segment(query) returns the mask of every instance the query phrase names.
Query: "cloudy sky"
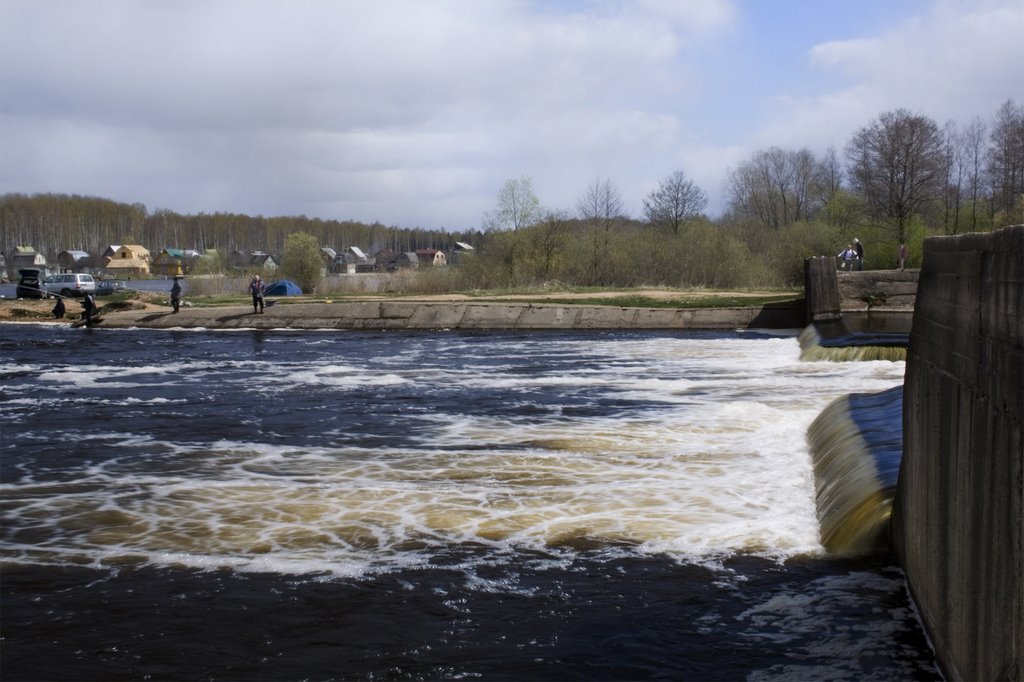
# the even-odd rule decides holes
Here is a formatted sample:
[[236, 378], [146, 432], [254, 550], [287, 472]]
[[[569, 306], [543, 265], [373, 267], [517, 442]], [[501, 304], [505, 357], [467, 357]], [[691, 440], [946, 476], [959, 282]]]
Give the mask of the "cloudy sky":
[[944, 122], [989, 121], [1007, 98], [1024, 103], [1024, 0], [520, 0], [0, 0], [0, 192], [51, 192], [97, 196], [185, 213], [228, 211], [256, 215], [298, 215], [454, 230], [478, 227], [506, 179], [527, 176], [545, 208], [571, 210], [594, 179], [611, 179], [630, 213], [639, 218], [644, 197], [664, 176], [681, 169], [710, 195], [713, 215], [723, 209], [725, 174], [760, 148], [842, 150], [852, 133], [885, 112], [902, 107]]

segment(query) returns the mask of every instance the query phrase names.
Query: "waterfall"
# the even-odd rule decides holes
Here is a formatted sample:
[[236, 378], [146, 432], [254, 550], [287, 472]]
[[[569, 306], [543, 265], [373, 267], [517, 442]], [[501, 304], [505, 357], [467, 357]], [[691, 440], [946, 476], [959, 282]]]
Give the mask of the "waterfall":
[[863, 554], [883, 548], [888, 542], [888, 526], [902, 452], [902, 405], [903, 387], [899, 386], [874, 394], [852, 394], [838, 398], [822, 411], [808, 429], [808, 437], [815, 473], [816, 498], [821, 542], [831, 554]]
[[906, 359], [906, 349], [908, 342], [908, 334], [896, 332], [874, 333], [851, 331], [841, 322], [827, 324], [819, 323], [806, 327], [798, 337], [801, 352], [800, 359], [806, 361], [870, 361], [874, 360], [901, 361]]

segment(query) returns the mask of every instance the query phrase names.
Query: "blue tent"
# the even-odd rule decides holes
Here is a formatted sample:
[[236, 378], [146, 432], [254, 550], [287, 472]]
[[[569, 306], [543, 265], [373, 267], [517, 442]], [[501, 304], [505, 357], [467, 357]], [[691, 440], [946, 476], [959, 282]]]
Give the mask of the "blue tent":
[[296, 296], [304, 294], [299, 286], [290, 280], [285, 279], [269, 284], [265, 291], [265, 295], [272, 296]]

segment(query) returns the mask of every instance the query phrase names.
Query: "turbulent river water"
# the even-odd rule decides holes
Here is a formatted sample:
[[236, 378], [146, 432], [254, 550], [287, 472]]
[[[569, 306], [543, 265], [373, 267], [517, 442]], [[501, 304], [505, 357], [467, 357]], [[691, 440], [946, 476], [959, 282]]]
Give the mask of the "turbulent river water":
[[887, 555], [847, 560], [827, 556], [819, 543], [807, 427], [831, 400], [846, 393], [885, 390], [903, 382], [903, 362], [801, 362], [794, 333], [425, 333], [88, 330], [33, 324], [0, 324], [0, 503], [2, 507], [2, 675], [4, 679], [932, 679], [939, 676], [899, 571]]

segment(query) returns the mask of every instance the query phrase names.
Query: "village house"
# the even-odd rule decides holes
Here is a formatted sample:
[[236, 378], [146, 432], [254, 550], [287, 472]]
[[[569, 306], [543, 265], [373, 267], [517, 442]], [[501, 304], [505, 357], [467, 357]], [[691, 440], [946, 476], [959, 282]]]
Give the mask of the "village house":
[[272, 256], [261, 251], [256, 251], [248, 253], [236, 250], [228, 254], [226, 261], [226, 267], [230, 270], [237, 272], [249, 272], [256, 271], [273, 272], [277, 270], [279, 266], [277, 259]]
[[155, 274], [169, 276], [180, 276], [186, 274], [188, 268], [185, 258], [185, 251], [181, 249], [171, 248], [165, 248], [154, 258], [151, 267], [151, 272]]
[[57, 265], [60, 272], [83, 272], [92, 266], [90, 255], [86, 252], [81, 250], [66, 250], [57, 255]]
[[16, 246], [13, 253], [7, 255], [7, 261], [8, 273], [12, 279], [18, 278], [18, 270], [24, 268], [29, 268], [46, 269], [47, 265], [47, 260], [43, 254], [36, 252], [32, 246]]
[[151, 254], [146, 248], [140, 245], [132, 245], [127, 244], [108, 247], [109, 256], [105, 255], [103, 262], [103, 267], [108, 275], [119, 277], [143, 276], [149, 274], [150, 268]]
[[255, 253], [251, 255], [250, 262], [251, 269], [261, 270], [265, 272], [273, 272], [277, 270], [279, 265], [276, 259], [271, 255], [263, 253]]
[[447, 261], [444, 252], [436, 249], [420, 249], [415, 252], [420, 265], [438, 267], [447, 265]]
[[338, 274], [354, 274], [358, 272], [365, 272], [372, 271], [374, 267], [373, 259], [368, 256], [358, 247], [354, 246], [350, 246], [335, 258], [330, 267], [330, 272]]
[[476, 250], [468, 243], [456, 241], [454, 244], [448, 257], [448, 264], [454, 266], [458, 266], [465, 253], [466, 254], [470, 254]]

